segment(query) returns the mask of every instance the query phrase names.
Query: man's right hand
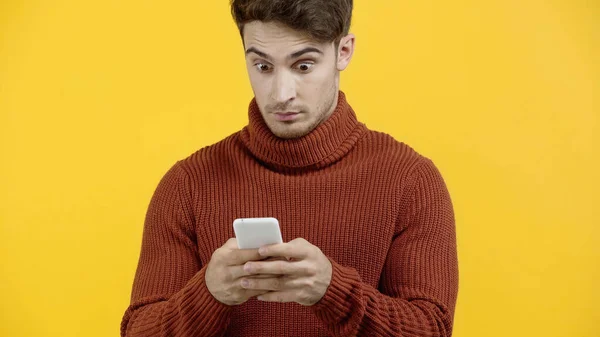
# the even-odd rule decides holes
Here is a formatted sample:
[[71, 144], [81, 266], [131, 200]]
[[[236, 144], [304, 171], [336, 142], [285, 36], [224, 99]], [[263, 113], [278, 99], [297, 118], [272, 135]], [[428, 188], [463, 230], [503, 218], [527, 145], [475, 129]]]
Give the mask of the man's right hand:
[[268, 290], [252, 290], [244, 289], [241, 284], [241, 278], [249, 275], [243, 268], [245, 263], [249, 261], [258, 261], [264, 259], [258, 252], [258, 249], [238, 249], [236, 238], [230, 238], [225, 244], [214, 252], [207, 266], [205, 273], [205, 282], [208, 289], [215, 299], [224, 304], [232, 306], [241, 304], [253, 297], [261, 295], [268, 292]]

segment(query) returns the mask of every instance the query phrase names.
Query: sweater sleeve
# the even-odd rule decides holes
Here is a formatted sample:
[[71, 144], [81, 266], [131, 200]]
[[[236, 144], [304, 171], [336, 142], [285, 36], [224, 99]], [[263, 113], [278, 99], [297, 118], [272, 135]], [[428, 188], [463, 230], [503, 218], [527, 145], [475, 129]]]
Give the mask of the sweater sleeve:
[[203, 267], [198, 257], [193, 214], [186, 205], [192, 205], [189, 190], [189, 182], [185, 171], [178, 162], [166, 173], [159, 183], [151, 199], [145, 218], [141, 252], [132, 288], [131, 301], [122, 319], [121, 337], [200, 336], [220, 336], [225, 332], [229, 318], [230, 308], [214, 299], [206, 287], [204, 279], [205, 266]]
[[416, 168], [414, 179], [400, 217], [399, 230], [392, 241], [381, 277], [378, 289], [362, 282], [359, 274], [354, 268], [344, 267], [332, 260], [333, 270], [331, 283], [324, 297], [312, 307], [313, 311], [334, 336], [452, 336], [452, 331], [455, 305], [458, 291], [458, 268], [454, 212], [449, 193], [441, 175], [430, 159], [425, 158]]

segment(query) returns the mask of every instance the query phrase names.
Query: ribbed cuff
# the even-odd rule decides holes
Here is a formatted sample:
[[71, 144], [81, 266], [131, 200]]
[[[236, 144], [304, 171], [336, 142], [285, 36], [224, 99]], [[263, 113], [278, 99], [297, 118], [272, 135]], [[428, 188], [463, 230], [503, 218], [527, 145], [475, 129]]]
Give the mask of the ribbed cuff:
[[185, 288], [180, 301], [180, 311], [186, 315], [189, 321], [183, 325], [191, 329], [196, 333], [211, 335], [216, 332], [224, 330], [227, 326], [230, 318], [231, 307], [220, 302], [214, 298], [206, 286], [205, 279], [205, 275], [206, 265], [194, 276]]
[[353, 308], [359, 300], [361, 288], [360, 289], [361, 280], [359, 275], [355, 269], [342, 266], [330, 259], [332, 266], [332, 278], [329, 286], [325, 294], [320, 301], [311, 307], [315, 315], [326, 324], [334, 324], [347, 318], [351, 315]]

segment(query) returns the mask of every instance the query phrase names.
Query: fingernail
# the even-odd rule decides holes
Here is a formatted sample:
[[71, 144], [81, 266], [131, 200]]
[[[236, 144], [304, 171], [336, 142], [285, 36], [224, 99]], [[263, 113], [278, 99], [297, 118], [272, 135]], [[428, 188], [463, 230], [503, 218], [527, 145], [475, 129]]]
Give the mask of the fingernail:
[[262, 301], [264, 301], [264, 297], [261, 295], [262, 296], [257, 296], [257, 300]]
[[247, 288], [249, 284], [249, 281], [247, 279], [243, 279], [242, 282], [242, 287]]
[[258, 251], [260, 255], [265, 255], [267, 253], [267, 249], [264, 247], [260, 247]]

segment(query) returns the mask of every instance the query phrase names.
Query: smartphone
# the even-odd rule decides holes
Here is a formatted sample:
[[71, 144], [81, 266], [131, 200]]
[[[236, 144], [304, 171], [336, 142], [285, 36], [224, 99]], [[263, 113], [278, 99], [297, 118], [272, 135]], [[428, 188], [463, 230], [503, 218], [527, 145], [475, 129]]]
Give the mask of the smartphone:
[[239, 218], [234, 220], [233, 225], [238, 247], [241, 249], [256, 249], [269, 244], [283, 243], [282, 237], [278, 220], [272, 217], [267, 217], [263, 218]]

